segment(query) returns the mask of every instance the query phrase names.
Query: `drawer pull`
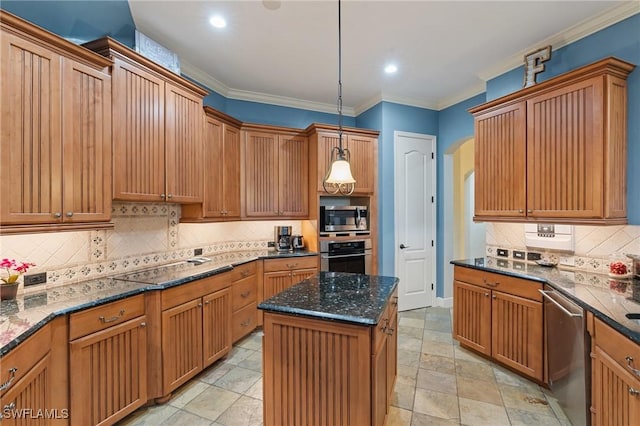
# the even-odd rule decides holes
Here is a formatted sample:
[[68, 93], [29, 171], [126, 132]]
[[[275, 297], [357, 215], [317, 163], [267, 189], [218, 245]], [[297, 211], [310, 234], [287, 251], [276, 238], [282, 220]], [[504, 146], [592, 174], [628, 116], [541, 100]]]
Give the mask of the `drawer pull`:
[[4, 411], [9, 411], [14, 410], [16, 406], [15, 402], [11, 402], [11, 403], [4, 405], [3, 410]]
[[125, 313], [125, 309], [121, 309], [118, 315], [113, 317], [107, 318], [103, 317], [105, 316], [100, 316], [99, 319], [102, 323], [110, 323], [118, 320], [122, 317], [123, 317]]
[[251, 323], [251, 319], [247, 319], [247, 320], [243, 322], [240, 324], [242, 327], [246, 327], [250, 325]]
[[249, 295], [252, 293], [250, 291], [246, 291], [248, 292], [245, 292], [240, 295], [242, 298], [246, 298], [250, 296]]
[[296, 264], [286, 264], [287, 268], [291, 269], [295, 269], [298, 265], [298, 263], [294, 263]]
[[635, 375], [640, 377], [640, 370], [633, 367], [633, 364], [634, 358], [630, 356], [626, 356], [625, 359], [627, 362], [627, 366], [628, 370], [632, 372]]
[[494, 288], [498, 286], [499, 284], [499, 282], [495, 282], [495, 283], [490, 282], [483, 278], [483, 283], [488, 286]]
[[244, 278], [248, 277], [250, 274], [251, 273], [247, 270], [245, 270], [241, 272], [241, 276]]
[[640, 395], [640, 391], [635, 389], [631, 387], [629, 387], [628, 390], [629, 394], [633, 396], [638, 396]]
[[15, 373], [19, 370], [15, 367], [13, 367], [8, 370], [10, 374], [10, 376], [8, 380], [0, 386], [0, 391], [3, 391], [7, 389], [11, 386], [13, 381], [15, 378]]

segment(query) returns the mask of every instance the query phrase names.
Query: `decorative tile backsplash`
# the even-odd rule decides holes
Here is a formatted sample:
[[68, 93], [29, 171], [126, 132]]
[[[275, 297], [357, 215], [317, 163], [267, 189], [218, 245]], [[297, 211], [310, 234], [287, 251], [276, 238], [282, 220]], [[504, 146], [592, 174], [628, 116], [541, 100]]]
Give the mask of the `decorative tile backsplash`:
[[640, 254], [640, 226], [634, 225], [608, 226], [575, 226], [575, 253], [566, 253], [534, 248], [527, 248], [525, 244], [524, 224], [504, 223], [486, 223], [486, 252], [488, 256], [496, 256], [497, 248], [505, 248], [511, 251], [518, 250], [527, 252], [531, 251], [541, 253], [545, 259], [563, 263], [569, 268], [572, 263], [574, 269], [596, 273], [607, 273], [609, 263], [614, 259], [623, 260], [631, 270], [631, 261], [623, 255], [627, 253]]
[[36, 263], [36, 267], [32, 268], [29, 273], [47, 272], [47, 284], [29, 287], [23, 290], [28, 293], [56, 287], [64, 284], [101, 278], [110, 275], [127, 272], [192, 257], [196, 248], [202, 248], [204, 256], [225, 252], [252, 249], [266, 249], [268, 242], [273, 240], [273, 226], [291, 225], [294, 233], [301, 233], [301, 221], [259, 221], [193, 224], [195, 223], [179, 224], [180, 206], [172, 204], [126, 203], [114, 203], [112, 209], [113, 230], [101, 230], [0, 236], [0, 256]]

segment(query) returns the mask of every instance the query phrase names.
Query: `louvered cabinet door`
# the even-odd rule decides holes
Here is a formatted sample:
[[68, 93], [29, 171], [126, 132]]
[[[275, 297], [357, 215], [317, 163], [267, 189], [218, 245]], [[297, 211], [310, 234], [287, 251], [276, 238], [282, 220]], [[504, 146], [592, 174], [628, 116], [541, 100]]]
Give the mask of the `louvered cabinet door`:
[[319, 269], [315, 268], [313, 269], [298, 269], [291, 271], [291, 279], [292, 285], [294, 285], [300, 282], [317, 274]]
[[539, 381], [543, 381], [543, 307], [541, 302], [526, 299], [497, 291], [492, 292], [492, 357], [496, 360]]
[[70, 416], [72, 425], [110, 425], [123, 418], [147, 402], [147, 343], [146, 316], [142, 316], [75, 340], [70, 342], [70, 381], [71, 397]]
[[304, 217], [308, 216], [309, 207], [308, 204], [308, 141], [306, 137], [299, 137], [279, 135], [278, 163], [279, 185], [279, 215], [291, 217]]
[[246, 148], [244, 169], [245, 177], [246, 216], [251, 217], [275, 217], [279, 215], [278, 188], [278, 136], [275, 134], [259, 132], [245, 132], [245, 139]]
[[162, 311], [162, 339], [163, 379], [164, 395], [168, 394], [200, 372], [203, 368], [202, 353], [202, 300], [199, 298], [166, 310]]
[[526, 213], [526, 120], [525, 102], [518, 103], [484, 113], [475, 116], [475, 215], [479, 220], [483, 217], [524, 217]]
[[464, 283], [456, 280], [454, 284], [453, 317], [453, 333], [455, 338], [461, 343], [487, 355], [491, 355], [491, 291], [477, 286]]
[[348, 135], [346, 147], [349, 148], [352, 173], [356, 181], [354, 193], [362, 193], [369, 194], [374, 192], [375, 186], [375, 181], [377, 177], [376, 170], [372, 165], [376, 164], [377, 142], [377, 138], [355, 135]]
[[528, 216], [534, 217], [575, 218], [595, 218], [603, 216], [603, 202], [604, 156], [602, 139], [604, 133], [603, 110], [603, 77], [597, 77], [535, 97], [527, 101], [527, 202]]
[[[318, 183], [317, 190], [320, 192], [324, 192], [323, 181], [330, 165], [330, 161], [331, 153], [333, 148], [339, 146], [339, 139], [337, 133], [318, 132], [317, 137], [318, 159], [318, 176], [317, 174]], [[346, 135], [343, 135], [343, 147], [346, 147]]]
[[[225, 123], [223, 126], [223, 136], [224, 150], [223, 165], [224, 171], [222, 188], [224, 195], [224, 218], [239, 218], [241, 214], [241, 145], [240, 130]], [[214, 167], [210, 163], [208, 167]]]
[[165, 143], [164, 120], [165, 92], [164, 83], [161, 79], [139, 67], [115, 58], [112, 75], [113, 127], [113, 199], [127, 201], [163, 201], [161, 194], [165, 194]]
[[205, 367], [226, 355], [230, 351], [232, 343], [231, 328], [231, 289], [227, 288], [203, 297], [203, 366]]
[[62, 189], [61, 104], [61, 57], [46, 49], [2, 31], [1, 39], [0, 72], [0, 113], [2, 117], [0, 128], [0, 156], [2, 163], [0, 188], [2, 195], [0, 206], [1, 224], [33, 224], [62, 222], [62, 200], [60, 196]]
[[204, 165], [202, 132], [204, 116], [202, 98], [166, 82], [165, 136], [166, 152], [166, 183], [167, 189], [166, 198], [168, 202], [191, 203], [197, 203], [202, 202], [204, 189], [203, 170]]
[[223, 123], [216, 119], [207, 116], [205, 121], [204, 142], [204, 161], [206, 177], [204, 192], [203, 213], [204, 217], [210, 217], [214, 218], [223, 216], [224, 204], [224, 177], [225, 165], [223, 131]]
[[63, 118], [62, 126], [63, 142], [63, 186], [64, 190], [63, 221], [70, 222], [109, 221], [111, 214], [112, 187], [111, 182], [112, 151], [111, 130], [111, 76], [65, 58], [63, 64], [63, 85], [62, 102]]
[[[52, 415], [62, 418], [70, 413], [66, 407], [52, 407], [52, 392], [54, 392], [51, 376], [52, 363], [50, 353], [48, 353], [39, 361], [16, 383], [2, 396], [2, 426], [17, 425], [29, 426], [58, 424], [60, 420], [56, 421], [44, 415], [40, 418], [32, 417], [37, 415], [40, 410], [50, 410]], [[21, 419], [17, 416], [22, 413]], [[58, 410], [53, 412], [54, 408]]]
[[289, 271], [284, 271], [280, 272], [267, 272], [263, 274], [263, 285], [264, 299], [267, 299], [279, 293], [292, 286], [292, 273]]
[[592, 404], [591, 409], [593, 426], [627, 426], [640, 424], [640, 389], [639, 380], [621, 366], [604, 350], [596, 344], [592, 356]]

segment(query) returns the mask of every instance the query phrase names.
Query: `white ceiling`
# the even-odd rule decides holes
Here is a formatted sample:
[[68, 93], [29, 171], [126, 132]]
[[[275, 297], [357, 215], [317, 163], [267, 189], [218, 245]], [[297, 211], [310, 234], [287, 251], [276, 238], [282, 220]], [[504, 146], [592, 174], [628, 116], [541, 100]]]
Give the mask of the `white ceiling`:
[[[556, 49], [640, 11], [639, 1], [368, 1], [342, 0], [343, 99], [346, 115], [358, 113], [383, 100], [439, 110], [484, 91], [485, 81], [521, 64], [525, 53], [548, 44]], [[137, 29], [178, 54], [181, 60], [182, 72], [230, 98], [251, 100], [331, 112], [335, 111], [338, 78], [337, 1], [283, 0], [277, 10], [268, 10], [262, 1], [154, 1], [130, 0], [130, 7]], [[224, 30], [213, 29], [208, 22], [213, 14], [224, 15], [228, 24]], [[395, 75], [384, 75], [383, 68], [387, 61], [394, 61], [400, 69]]]

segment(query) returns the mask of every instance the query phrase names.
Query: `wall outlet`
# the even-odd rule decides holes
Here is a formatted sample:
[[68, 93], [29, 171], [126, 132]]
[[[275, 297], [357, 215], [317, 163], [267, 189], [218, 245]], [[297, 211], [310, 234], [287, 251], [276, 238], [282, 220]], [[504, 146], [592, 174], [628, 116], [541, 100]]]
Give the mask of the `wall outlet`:
[[201, 248], [197, 248], [195, 249], [194, 250], [194, 256], [199, 256], [203, 254], [203, 249]]
[[560, 255], [558, 260], [558, 264], [564, 266], [574, 267], [575, 265], [575, 258], [574, 256], [564, 255]]
[[502, 249], [498, 248], [497, 251], [497, 256], [504, 257], [508, 257], [509, 255], [509, 250], [505, 249]]
[[268, 245], [269, 248], [275, 248], [275, 242], [273, 241], [268, 241], [267, 245]]
[[521, 259], [524, 260], [525, 258], [525, 252], [523, 251], [518, 251], [514, 250], [513, 253], [513, 258], [517, 259]]
[[24, 276], [24, 286], [28, 286], [47, 283], [46, 282], [46, 272], [45, 272], [40, 273], [27, 275]]
[[528, 252], [527, 255], [527, 260], [532, 261], [540, 260], [542, 257], [543, 256], [539, 253], [535, 252]]

